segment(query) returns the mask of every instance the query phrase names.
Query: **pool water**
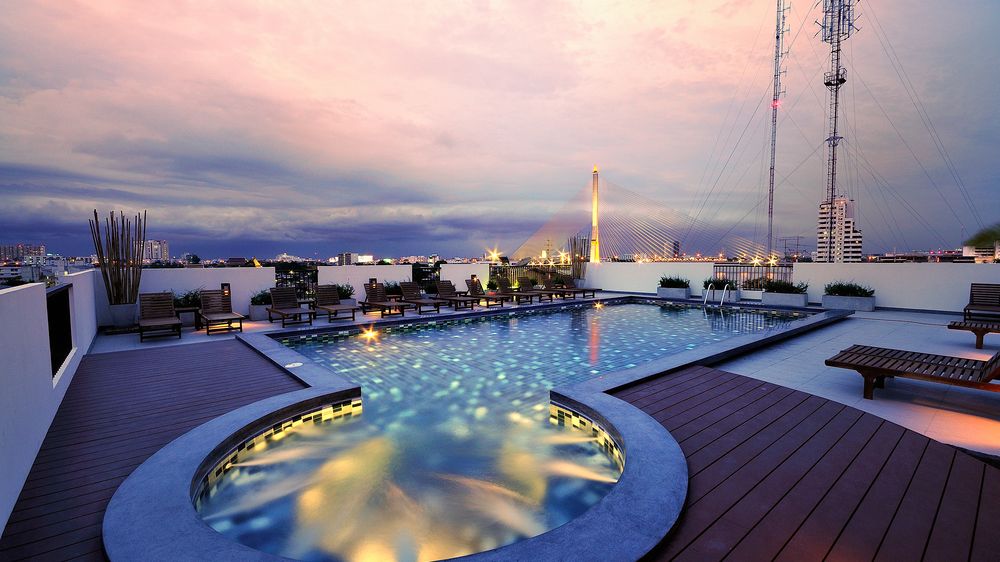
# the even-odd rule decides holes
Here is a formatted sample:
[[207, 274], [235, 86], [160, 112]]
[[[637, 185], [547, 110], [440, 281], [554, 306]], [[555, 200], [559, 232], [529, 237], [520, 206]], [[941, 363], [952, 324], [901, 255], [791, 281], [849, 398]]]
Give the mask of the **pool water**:
[[548, 390], [746, 333], [763, 332], [787, 323], [795, 317], [755, 311], [706, 312], [696, 308], [623, 303], [417, 325], [378, 334], [373, 338], [323, 335], [290, 339], [286, 344], [311, 360], [362, 385], [363, 413], [343, 423], [299, 426], [247, 458], [201, 494], [197, 505], [204, 520], [218, 531], [253, 548], [304, 560], [425, 560], [447, 558], [491, 549], [545, 532], [577, 517], [611, 491], [623, 467], [591, 434], [552, 422]]

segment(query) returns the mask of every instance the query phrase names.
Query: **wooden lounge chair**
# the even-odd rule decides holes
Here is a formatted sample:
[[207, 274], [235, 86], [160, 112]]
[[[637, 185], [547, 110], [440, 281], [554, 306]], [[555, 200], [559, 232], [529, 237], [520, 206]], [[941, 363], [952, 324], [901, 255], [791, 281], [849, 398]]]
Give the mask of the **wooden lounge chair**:
[[421, 294], [419, 285], [414, 282], [400, 282], [400, 287], [402, 291], [402, 297], [401, 302], [407, 303], [414, 306], [418, 314], [424, 314], [424, 308], [432, 309], [434, 313], [439, 313], [442, 304], [448, 304], [448, 301], [441, 299], [426, 297]]
[[232, 311], [231, 296], [226, 294], [221, 290], [200, 290], [200, 297], [201, 307], [197, 313], [209, 336], [213, 332], [225, 332], [233, 330], [243, 331], [242, 323], [244, 316]]
[[465, 282], [468, 289], [468, 295], [479, 299], [479, 304], [486, 303], [485, 306], [488, 308], [492, 306], [498, 306], [502, 307], [504, 302], [511, 300], [511, 297], [503, 295], [490, 295], [485, 292], [479, 279], [466, 279]]
[[572, 277], [566, 276], [561, 278], [561, 285], [566, 289], [576, 291], [582, 298], [587, 298], [587, 293], [590, 293], [591, 298], [596, 298], [596, 292], [602, 290], [596, 288], [576, 287], [575, 282]]
[[149, 337], [171, 335], [175, 335], [180, 339], [182, 324], [175, 311], [172, 292], [163, 292], [161, 293], [147, 293], [139, 295], [140, 314], [139, 319], [139, 328], [140, 342]]
[[1000, 384], [991, 383], [1000, 373], [1000, 351], [987, 361], [859, 345], [855, 345], [826, 360], [825, 364], [829, 366], [856, 370], [864, 379], [864, 398], [873, 399], [873, 388], [884, 388], [884, 378], [901, 377], [992, 391], [1000, 391]]
[[517, 291], [512, 288], [509, 281], [505, 278], [497, 278], [498, 290], [498, 294], [502, 296], [506, 296], [513, 299], [515, 304], [520, 304], [524, 301], [531, 305], [536, 295], [534, 293]]
[[972, 283], [970, 287], [970, 295], [969, 302], [965, 307], [963, 311], [965, 320], [971, 320], [975, 319], [986, 320], [1000, 320], [1000, 284]]
[[513, 291], [517, 294], [535, 298], [537, 298], [539, 303], [543, 302], [544, 300], [553, 301], [553, 297], [550, 293], [533, 290], [528, 282], [523, 283], [519, 282], [520, 286], [516, 289], [512, 289], [509, 282], [505, 278], [498, 279], [498, 285], [503, 293]]
[[564, 299], [575, 299], [578, 293], [578, 291], [567, 289], [556, 282], [556, 280], [552, 277], [546, 276], [543, 281], [544, 290], [558, 292], [557, 297]]
[[[564, 293], [560, 291], [547, 289], [535, 289], [531, 283], [529, 278], [525, 277], [518, 277], [518, 283], [520, 288], [528, 288], [528, 290], [534, 293], [547, 296], [550, 301], [552, 301], [554, 297], [565, 298]], [[540, 303], [542, 299], [540, 295], [539, 299]]]
[[295, 287], [269, 288], [272, 302], [271, 306], [266, 309], [269, 322], [274, 322], [276, 318], [280, 318], [283, 327], [290, 325], [305, 323], [312, 324], [314, 312], [310, 310], [301, 308], [299, 304]]
[[323, 312], [327, 314], [328, 324], [335, 320], [348, 319], [346, 314], [350, 312], [350, 320], [354, 321], [356, 317], [356, 312], [361, 308], [356, 305], [341, 303], [336, 285], [320, 285], [316, 287], [314, 308], [317, 314]]
[[366, 294], [365, 300], [359, 303], [363, 313], [373, 310], [377, 310], [381, 317], [390, 316], [405, 316], [405, 308], [416, 308], [412, 304], [396, 301], [390, 301], [386, 293], [385, 286], [381, 283], [367, 283], [364, 285]]
[[470, 296], [462, 296], [458, 294], [453, 283], [449, 281], [437, 281], [436, 284], [438, 291], [438, 298], [446, 301], [455, 311], [466, 308], [470, 310], [474, 309], [475, 304], [479, 302], [478, 298]]
[[948, 326], [949, 329], [970, 331], [976, 336], [976, 342], [975, 347], [982, 350], [984, 343], [984, 335], [991, 333], [1000, 333], [1000, 322], [974, 321], [951, 321]]

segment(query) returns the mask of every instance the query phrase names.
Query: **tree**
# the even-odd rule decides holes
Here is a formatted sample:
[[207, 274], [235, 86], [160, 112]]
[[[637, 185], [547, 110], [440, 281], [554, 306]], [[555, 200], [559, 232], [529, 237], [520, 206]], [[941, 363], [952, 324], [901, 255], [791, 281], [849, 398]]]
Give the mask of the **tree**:
[[993, 246], [996, 241], [1000, 240], [1000, 223], [997, 223], [991, 226], [983, 228], [971, 237], [964, 241], [964, 246], [981, 247]]

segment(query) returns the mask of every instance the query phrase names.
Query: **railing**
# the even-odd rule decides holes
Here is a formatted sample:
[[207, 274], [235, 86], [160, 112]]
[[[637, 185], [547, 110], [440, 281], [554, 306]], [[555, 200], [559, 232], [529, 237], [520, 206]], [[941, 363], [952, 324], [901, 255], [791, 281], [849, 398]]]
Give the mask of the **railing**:
[[555, 274], [556, 275], [570, 277], [572, 276], [572, 265], [526, 265], [522, 266], [510, 265], [490, 265], [490, 279], [504, 278], [514, 286], [517, 282], [518, 277], [537, 278], [540, 282], [542, 277]]
[[720, 280], [724, 280], [732, 284], [734, 289], [748, 289], [753, 290], [756, 281], [764, 279], [778, 281], [792, 282], [793, 276], [793, 269], [791, 264], [764, 265], [719, 263], [714, 265], [713, 277]]
[[46, 301], [48, 321], [48, 329], [52, 376], [54, 377], [71, 351], [73, 346], [72, 324], [69, 293], [70, 285], [57, 285], [46, 290]]
[[703, 301], [703, 307], [706, 307], [709, 296], [714, 290], [714, 283], [710, 283], [704, 290]]

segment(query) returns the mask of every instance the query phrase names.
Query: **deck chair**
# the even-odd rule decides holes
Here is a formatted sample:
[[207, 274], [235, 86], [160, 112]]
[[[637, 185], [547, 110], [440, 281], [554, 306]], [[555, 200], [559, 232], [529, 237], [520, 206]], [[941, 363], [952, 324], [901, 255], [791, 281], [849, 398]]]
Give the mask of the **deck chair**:
[[386, 293], [385, 286], [381, 283], [367, 283], [364, 285], [366, 294], [365, 300], [359, 303], [363, 313], [374, 310], [379, 312], [381, 317], [390, 316], [405, 316], [405, 308], [416, 308], [412, 304], [396, 301], [390, 301]]
[[551, 303], [552, 299], [551, 295], [547, 295], [526, 289], [522, 290], [520, 289], [516, 290], [512, 288], [510, 282], [505, 278], [502, 277], [497, 279], [499, 294], [504, 295], [513, 296], [515, 304], [520, 304], [524, 299], [530, 305], [536, 297], [540, 302], [547, 298]]
[[972, 283], [970, 286], [970, 294], [969, 303], [963, 308], [964, 319], [966, 321], [975, 319], [986, 320], [1000, 320], [1000, 284]]
[[350, 313], [350, 321], [356, 320], [356, 312], [361, 309], [357, 305], [341, 303], [338, 290], [335, 285], [320, 285], [316, 287], [315, 300], [315, 308], [316, 314], [323, 313], [327, 314], [328, 324], [335, 320], [348, 319], [347, 313]]
[[433, 309], [433, 312], [439, 313], [442, 304], [447, 304], [448, 300], [426, 297], [421, 294], [419, 285], [414, 282], [400, 282], [400, 287], [402, 291], [402, 302], [411, 304], [415, 307], [418, 314], [424, 314], [424, 308]]
[[873, 388], [884, 388], [885, 378], [899, 377], [1000, 392], [1000, 385], [992, 382], [1000, 373], [1000, 351], [987, 361], [860, 345], [855, 345], [826, 360], [824, 364], [834, 367], [856, 370], [864, 379], [864, 399], [873, 399]]
[[553, 291], [559, 298], [566, 299], [575, 299], [578, 293], [576, 290], [567, 289], [559, 285], [553, 277], [546, 276], [543, 281], [544, 290]]
[[296, 291], [294, 287], [269, 288], [272, 304], [266, 310], [268, 314], [268, 320], [273, 323], [276, 318], [281, 320], [283, 327], [296, 324], [307, 323], [311, 325], [314, 313], [313, 311], [301, 308], [298, 302]]
[[984, 335], [995, 333], [1000, 333], [1000, 321], [991, 322], [987, 321], [971, 321], [953, 321], [948, 324], [948, 329], [969, 331], [975, 335], [976, 339], [975, 347], [982, 350], [984, 343]]
[[177, 316], [174, 308], [173, 295], [170, 291], [160, 293], [147, 293], [139, 295], [139, 305], [140, 309], [139, 322], [140, 343], [148, 337], [175, 335], [180, 339], [181, 335], [182, 322]]
[[214, 332], [226, 332], [234, 330], [243, 331], [242, 323], [244, 316], [232, 311], [231, 295], [226, 294], [221, 290], [200, 290], [200, 297], [201, 307], [197, 313], [201, 319], [208, 335]]
[[485, 292], [479, 279], [470, 279], [465, 280], [469, 296], [480, 298], [480, 303], [485, 302], [487, 308], [494, 306], [498, 306], [502, 307], [504, 302], [511, 300], [511, 297], [503, 295], [490, 295]]
[[[527, 277], [518, 277], [519, 290], [526, 288], [537, 295], [542, 295], [547, 296], [548, 300], [552, 301], [554, 297], [565, 298], [562, 292], [548, 289], [535, 289], [531, 283], [530, 279]], [[542, 302], [542, 296], [539, 296], [539, 301]]]
[[455, 311], [466, 308], [472, 310], [479, 301], [478, 298], [470, 296], [462, 296], [458, 294], [454, 285], [451, 281], [437, 281], [436, 285], [438, 292], [438, 298], [446, 301]]
[[596, 292], [601, 290], [601, 289], [594, 288], [576, 287], [574, 279], [569, 276], [563, 276], [561, 279], [561, 284], [565, 289], [575, 291], [583, 298], [587, 298], [587, 293], [590, 293], [590, 297], [596, 298]]

